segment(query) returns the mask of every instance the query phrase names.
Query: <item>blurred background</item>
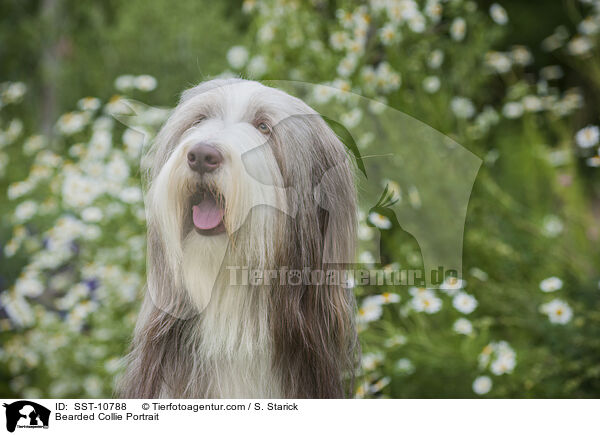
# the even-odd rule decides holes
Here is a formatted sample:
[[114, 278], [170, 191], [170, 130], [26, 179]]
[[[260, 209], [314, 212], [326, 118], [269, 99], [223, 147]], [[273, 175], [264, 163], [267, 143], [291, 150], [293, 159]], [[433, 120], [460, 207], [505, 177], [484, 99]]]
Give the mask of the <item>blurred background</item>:
[[[183, 89], [215, 75], [322, 83], [379, 100], [418, 119], [454, 139], [484, 161], [473, 186], [465, 230], [462, 280], [447, 280], [440, 289], [374, 286], [354, 288], [359, 301], [358, 319], [363, 353], [355, 396], [407, 398], [520, 397], [600, 397], [600, 175], [599, 139], [600, 63], [600, 0], [531, 1], [403, 0], [264, 0], [185, 1], [147, 0], [80, 2], [72, 0], [1, 0], [0, 13], [0, 397], [109, 397], [132, 332], [145, 278], [145, 228], [139, 162], [143, 140], [155, 134]], [[391, 269], [420, 264], [419, 248], [387, 216], [363, 210], [359, 234], [367, 242], [376, 230], [382, 233], [382, 266]], [[118, 122], [124, 97], [138, 100], [137, 116], [126, 125]], [[419, 206], [418, 191], [397, 185], [397, 198], [413, 208]], [[345, 121], [359, 125], [363, 113], [349, 108]], [[332, 97], [325, 92], [313, 97], [321, 103]], [[358, 146], [368, 150], [368, 137], [358, 139]]]

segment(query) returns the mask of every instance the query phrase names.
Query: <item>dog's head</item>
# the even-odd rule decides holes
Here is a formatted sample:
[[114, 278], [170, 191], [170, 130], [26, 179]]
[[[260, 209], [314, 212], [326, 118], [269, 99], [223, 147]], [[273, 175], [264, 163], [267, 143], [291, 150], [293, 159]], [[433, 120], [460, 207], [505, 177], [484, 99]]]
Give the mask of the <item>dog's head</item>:
[[[281, 91], [252, 81], [230, 79], [209, 81], [184, 92], [180, 102], [160, 132], [148, 156], [150, 190], [146, 198], [149, 229], [150, 260], [158, 263], [149, 267], [165, 270], [155, 277], [162, 281], [169, 280], [177, 287], [185, 287], [197, 306], [208, 303], [205, 292], [192, 287], [211, 285], [207, 270], [218, 271], [225, 256], [235, 257], [240, 266], [271, 268], [282, 266], [318, 267], [323, 261], [339, 263], [352, 261], [355, 211], [354, 184], [344, 146], [317, 113], [300, 100]], [[204, 275], [202, 283], [196, 278], [202, 271]]]

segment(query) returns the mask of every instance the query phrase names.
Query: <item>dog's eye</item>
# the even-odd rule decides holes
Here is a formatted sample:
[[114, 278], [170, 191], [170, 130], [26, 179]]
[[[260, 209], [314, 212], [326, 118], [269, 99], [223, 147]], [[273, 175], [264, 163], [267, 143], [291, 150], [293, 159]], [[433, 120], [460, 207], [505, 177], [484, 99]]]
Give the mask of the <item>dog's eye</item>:
[[201, 115], [193, 122], [192, 127], [193, 127], [197, 126], [206, 119], [206, 117], [205, 115]]
[[260, 122], [256, 127], [261, 133], [266, 134], [270, 134], [271, 130], [271, 129], [268, 124], [264, 122]]

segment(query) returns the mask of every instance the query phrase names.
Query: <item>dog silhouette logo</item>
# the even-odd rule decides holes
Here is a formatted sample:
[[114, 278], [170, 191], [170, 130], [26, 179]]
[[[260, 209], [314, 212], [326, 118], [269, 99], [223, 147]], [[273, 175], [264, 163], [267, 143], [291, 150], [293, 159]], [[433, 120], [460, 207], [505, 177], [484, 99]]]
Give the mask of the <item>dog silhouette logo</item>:
[[16, 428], [48, 428], [50, 413], [51, 411], [43, 406], [31, 401], [22, 400], [7, 404], [2, 404], [6, 409], [6, 427], [9, 432], [14, 432]]

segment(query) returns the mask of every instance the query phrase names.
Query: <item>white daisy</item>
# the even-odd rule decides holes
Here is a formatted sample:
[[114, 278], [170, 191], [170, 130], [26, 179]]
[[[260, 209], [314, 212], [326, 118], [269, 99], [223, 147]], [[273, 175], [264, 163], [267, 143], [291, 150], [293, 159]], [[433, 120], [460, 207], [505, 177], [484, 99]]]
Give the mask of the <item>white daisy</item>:
[[81, 213], [81, 216], [83, 220], [87, 222], [94, 223], [98, 222], [102, 219], [103, 215], [103, 213], [101, 209], [97, 207], [88, 207], [84, 209], [83, 209]]
[[366, 298], [361, 307], [358, 311], [358, 321], [362, 323], [368, 323], [377, 320], [381, 317], [382, 313], [382, 309], [381, 305], [372, 300], [366, 300], [369, 298]]
[[407, 341], [407, 337], [401, 334], [397, 334], [387, 339], [384, 343], [385, 346], [388, 347], [401, 346], [407, 343], [408, 339]]
[[538, 97], [534, 95], [528, 95], [522, 98], [522, 105], [525, 110], [529, 112], [538, 112], [542, 110], [543, 110], [543, 104], [542, 100]]
[[551, 65], [544, 67], [540, 70], [540, 76], [546, 80], [557, 80], [563, 77], [564, 75], [563, 69], [558, 65]]
[[440, 290], [447, 294], [451, 296], [455, 296], [460, 290], [466, 286], [466, 281], [456, 277], [450, 276], [445, 279], [440, 286]]
[[89, 118], [87, 117], [85, 112], [71, 112], [61, 116], [57, 122], [57, 126], [60, 132], [65, 135], [71, 135], [76, 133], [80, 131], [84, 128], [87, 123]]
[[540, 307], [540, 311], [548, 316], [551, 323], [561, 324], [565, 324], [569, 322], [572, 318], [573, 314], [571, 307], [565, 302], [559, 299], [555, 299], [545, 304]]
[[390, 229], [392, 225], [391, 221], [385, 216], [375, 212], [371, 212], [369, 215], [369, 221], [378, 228], [381, 229]]
[[583, 20], [579, 23], [578, 28], [579, 32], [586, 35], [592, 35], [600, 32], [600, 16], [596, 16], [590, 15]]
[[598, 144], [600, 137], [600, 131], [598, 127], [594, 125], [590, 125], [584, 128], [583, 128], [576, 133], [575, 139], [578, 146], [582, 148], [590, 148]]
[[408, 22], [408, 27], [415, 33], [422, 33], [425, 31], [426, 27], [426, 21], [422, 14], [418, 14], [411, 18]]
[[382, 43], [385, 45], [390, 45], [398, 39], [400, 35], [395, 25], [391, 23], [388, 23], [380, 29], [378, 33]]
[[131, 75], [121, 75], [115, 79], [114, 85], [116, 89], [122, 92], [130, 90], [134, 88], [135, 76]]
[[340, 116], [340, 121], [346, 128], [350, 129], [356, 127], [360, 122], [362, 118], [362, 112], [360, 108], [356, 107], [350, 111], [345, 113]]
[[457, 118], [468, 119], [473, 117], [475, 113], [475, 107], [472, 102], [468, 98], [462, 97], [454, 97], [451, 101], [451, 109]]
[[367, 371], [371, 371], [375, 369], [383, 360], [383, 355], [379, 353], [367, 353], [362, 356], [361, 361], [361, 365], [363, 369]]
[[134, 86], [139, 90], [144, 92], [148, 92], [154, 90], [157, 85], [157, 79], [150, 75], [139, 75], [134, 80]]
[[452, 21], [450, 29], [450, 34], [452, 38], [456, 41], [461, 41], [464, 39], [466, 32], [466, 22], [462, 17], [457, 17]]
[[504, 53], [496, 51], [488, 51], [485, 56], [485, 62], [491, 69], [500, 74], [506, 73], [511, 70], [512, 65], [512, 61], [510, 57]]
[[511, 56], [516, 64], [524, 66], [530, 65], [533, 61], [533, 56], [528, 48], [524, 46], [520, 45], [516, 45], [512, 47]]
[[505, 117], [509, 119], [513, 119], [521, 117], [523, 113], [524, 109], [522, 104], [518, 102], [507, 102], [503, 107], [503, 108], [502, 112]]
[[267, 43], [273, 40], [275, 36], [276, 30], [276, 26], [272, 23], [266, 23], [266, 24], [262, 26], [259, 30], [257, 35], [260, 42], [265, 43]]
[[548, 237], [555, 237], [562, 233], [564, 226], [561, 219], [557, 216], [553, 215], [548, 215], [544, 217], [542, 224], [542, 233]]
[[426, 92], [432, 94], [437, 92], [440, 88], [441, 84], [440, 79], [436, 76], [428, 76], [430, 77], [426, 77], [423, 81], [423, 87]]
[[101, 101], [97, 98], [91, 97], [87, 97], [79, 100], [77, 104], [78, 104], [78, 107], [82, 110], [90, 111], [94, 111], [100, 108], [101, 106]]
[[384, 377], [379, 380], [371, 385], [369, 388], [369, 392], [372, 393], [376, 393], [380, 391], [387, 386], [391, 382], [391, 378], [389, 377]]
[[358, 260], [360, 264], [374, 264], [375, 262], [375, 258], [371, 252], [367, 251], [364, 251], [359, 255]]
[[430, 53], [427, 63], [430, 68], [435, 69], [439, 68], [442, 64], [444, 59], [444, 54], [440, 49], [436, 49]]
[[568, 44], [567, 48], [570, 54], [577, 56], [583, 55], [588, 53], [593, 47], [592, 43], [588, 37], [582, 36], [574, 36]]
[[495, 3], [490, 6], [490, 15], [494, 22], [495, 22], [500, 25], [504, 25], [507, 24], [508, 20], [508, 15], [506, 11], [502, 6], [497, 3]]
[[353, 55], [347, 55], [342, 59], [338, 65], [337, 70], [338, 75], [342, 77], [347, 77], [351, 75], [354, 71], [357, 65], [357, 57]]
[[396, 369], [401, 373], [405, 374], [409, 374], [413, 373], [415, 369], [414, 365], [410, 359], [406, 358], [400, 358], [396, 363]]
[[465, 335], [469, 335], [473, 332], [473, 328], [472, 324], [468, 319], [464, 318], [459, 318], [454, 322], [453, 326], [453, 330], [458, 333], [461, 334]]
[[399, 302], [401, 298], [399, 294], [386, 292], [382, 294], [374, 296], [374, 297], [379, 304], [386, 304], [395, 303]]
[[442, 307], [442, 300], [436, 296], [432, 290], [428, 289], [416, 289], [416, 292], [413, 293], [413, 297], [411, 301], [411, 305], [413, 309], [417, 312], [424, 312], [428, 314], [432, 314], [438, 312]]
[[592, 167], [600, 167], [600, 156], [592, 156], [594, 157], [587, 158], [586, 161], [587, 166]]
[[27, 221], [33, 217], [37, 211], [38, 207], [37, 203], [31, 200], [27, 200], [20, 204], [16, 207], [14, 212], [14, 216], [17, 222], [23, 222]]
[[235, 69], [241, 69], [245, 65], [248, 60], [249, 56], [248, 51], [245, 47], [241, 46], [232, 46], [228, 51], [226, 55], [227, 60], [230, 66]]
[[515, 354], [511, 352], [506, 352], [504, 353], [500, 352], [496, 359], [492, 362], [490, 366], [490, 370], [494, 375], [499, 376], [507, 373], [511, 373], [516, 365], [516, 361]]
[[365, 224], [360, 224], [358, 225], [357, 234], [359, 240], [371, 240], [374, 234], [374, 230], [370, 227]]
[[21, 82], [11, 82], [8, 86], [2, 93], [2, 103], [16, 103], [20, 101], [26, 92], [27, 88], [25, 84]]
[[330, 86], [324, 85], [315, 85], [313, 92], [313, 97], [316, 103], [322, 104], [330, 101], [330, 100], [336, 93], [335, 89]]
[[477, 300], [473, 296], [461, 291], [453, 297], [453, 305], [458, 311], [463, 313], [468, 314], [474, 311], [478, 304]]
[[474, 381], [472, 385], [473, 390], [476, 394], [481, 395], [487, 394], [491, 389], [493, 384], [491, 378], [488, 376], [478, 376]]
[[560, 278], [552, 276], [541, 281], [539, 285], [540, 289], [544, 292], [553, 292], [561, 289], [563, 285], [563, 281]]
[[248, 73], [253, 77], [258, 78], [263, 76], [267, 71], [267, 65], [266, 60], [264, 56], [259, 55], [253, 57], [248, 64], [247, 69]]
[[339, 51], [343, 49], [346, 45], [349, 39], [349, 35], [345, 32], [339, 31], [331, 34], [329, 41], [332, 48]]
[[133, 187], [128, 187], [122, 190], [119, 196], [119, 199], [124, 202], [129, 204], [133, 204], [139, 202], [141, 202], [142, 198], [142, 193], [140, 188], [132, 186]]

